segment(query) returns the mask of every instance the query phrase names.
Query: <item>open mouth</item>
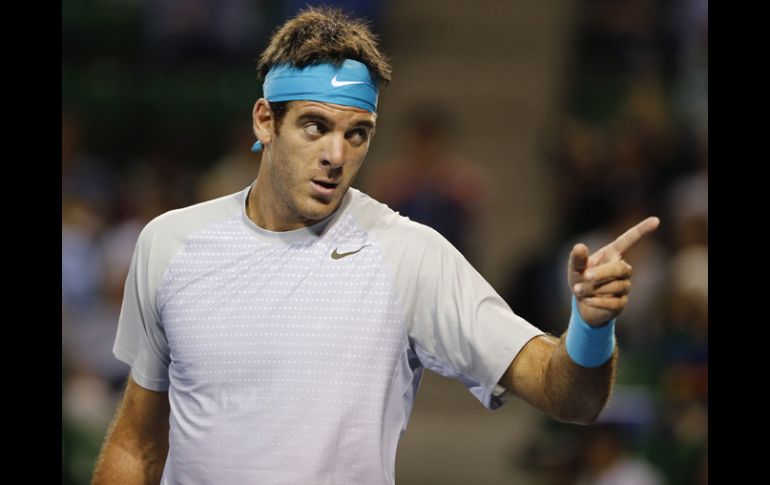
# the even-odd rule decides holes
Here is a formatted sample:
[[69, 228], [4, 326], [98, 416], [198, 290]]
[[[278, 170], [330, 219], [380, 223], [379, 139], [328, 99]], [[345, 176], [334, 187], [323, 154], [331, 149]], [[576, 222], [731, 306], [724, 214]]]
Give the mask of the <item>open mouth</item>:
[[313, 180], [314, 183], [324, 188], [329, 189], [333, 189], [337, 187], [338, 183], [322, 181], [317, 180]]
[[315, 197], [322, 201], [329, 202], [335, 197], [337, 187], [339, 184], [339, 182], [332, 182], [324, 180], [315, 180], [315, 179], [310, 182], [312, 182], [313, 192]]

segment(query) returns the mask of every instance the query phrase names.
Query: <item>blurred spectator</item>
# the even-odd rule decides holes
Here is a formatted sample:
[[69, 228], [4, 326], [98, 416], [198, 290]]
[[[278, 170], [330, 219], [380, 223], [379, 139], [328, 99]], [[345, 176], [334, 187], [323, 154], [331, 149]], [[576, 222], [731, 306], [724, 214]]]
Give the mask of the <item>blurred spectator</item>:
[[108, 425], [118, 402], [118, 396], [110, 391], [107, 384], [101, 379], [75, 367], [64, 365], [62, 385], [62, 484], [90, 484], [93, 465], [101, 444], [104, 432]]
[[559, 216], [562, 221], [561, 235], [565, 237], [593, 229], [608, 222], [613, 211], [611, 202], [606, 190], [601, 190], [607, 186], [606, 178], [609, 155], [609, 144], [605, 130], [601, 125], [588, 122], [578, 118], [567, 116], [562, 122], [555, 145], [555, 150], [548, 156], [556, 165], [556, 193], [558, 198], [555, 205], [560, 212]]
[[84, 127], [80, 118], [73, 113], [64, 112], [62, 116], [62, 303], [66, 311], [76, 313], [94, 303], [99, 283], [99, 263], [95, 255], [95, 251], [97, 240], [106, 222], [111, 194], [111, 176], [107, 175], [105, 163], [99, 160], [88, 153], [84, 137]]
[[585, 468], [575, 482], [575, 485], [663, 485], [665, 482], [660, 472], [650, 463], [638, 456], [633, 455], [628, 449], [629, 437], [621, 424], [613, 423], [596, 424], [584, 434], [585, 442], [582, 462]]
[[99, 283], [99, 262], [96, 255], [96, 238], [103, 225], [103, 221], [89, 203], [84, 200], [79, 200], [70, 198], [62, 200], [62, 305], [66, 306], [69, 311], [76, 312], [83, 310], [94, 303]]
[[306, 6], [328, 6], [337, 7], [355, 18], [364, 18], [370, 21], [370, 27], [374, 33], [381, 36], [384, 28], [383, 21], [383, 9], [387, 2], [383, 0], [287, 0], [282, 2], [284, 18], [287, 19]]
[[253, 46], [264, 33], [264, 21], [260, 13], [265, 10], [264, 2], [257, 2], [250, 0], [147, 0], [145, 6], [147, 42], [154, 47], [153, 54], [164, 60], [180, 61], [189, 59], [235, 57], [249, 53], [253, 50]]
[[406, 131], [403, 156], [375, 168], [370, 177], [365, 190], [376, 199], [385, 203], [403, 215], [434, 228], [469, 259], [469, 236], [480, 213], [490, 196], [486, 175], [479, 166], [454, 154], [450, 148], [451, 120], [448, 113], [437, 105], [427, 105], [415, 106], [406, 116], [405, 123]]
[[229, 141], [228, 152], [210, 166], [199, 178], [196, 199], [200, 202], [231, 194], [243, 189], [255, 180], [258, 171], [261, 155], [256, 155], [247, 149], [253, 143], [254, 135], [250, 124], [241, 121], [233, 124]]
[[108, 162], [90, 153], [88, 143], [88, 135], [84, 121], [77, 114], [65, 111], [62, 115], [62, 195], [64, 199], [69, 200], [76, 199], [82, 201], [95, 211], [102, 218], [106, 217], [115, 181]]
[[565, 272], [565, 259], [561, 242], [553, 237], [550, 242], [543, 244], [537, 253], [527, 258], [520, 267], [511, 273], [503, 288], [501, 295], [516, 314], [531, 322], [536, 322], [540, 329], [553, 335], [559, 336], [565, 329], [565, 324], [569, 311], [562, 306], [557, 295], [559, 289], [568, 287], [564, 280]]
[[140, 231], [146, 221], [133, 220], [129, 219], [108, 229], [99, 242], [98, 246], [91, 249], [91, 254], [99, 271], [98, 276], [98, 291], [92, 301], [78, 312], [65, 316], [62, 321], [62, 351], [72, 366], [94, 378], [99, 378], [116, 394], [122, 387], [128, 374], [129, 367], [113, 357], [112, 348], [123, 296], [123, 288], [133, 252], [133, 248]]

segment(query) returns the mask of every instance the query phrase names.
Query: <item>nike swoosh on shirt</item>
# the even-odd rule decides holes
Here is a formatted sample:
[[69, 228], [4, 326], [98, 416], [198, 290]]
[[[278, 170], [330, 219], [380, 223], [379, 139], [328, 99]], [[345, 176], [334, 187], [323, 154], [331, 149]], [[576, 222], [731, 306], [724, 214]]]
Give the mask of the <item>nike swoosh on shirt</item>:
[[331, 84], [334, 88], [338, 87], [355, 84], [362, 84], [365, 82], [357, 81], [339, 81], [337, 80], [337, 76], [336, 75], [332, 78], [331, 83]]
[[369, 245], [365, 245], [363, 246], [357, 250], [348, 252], [341, 253], [337, 252], [337, 251], [336, 247], [335, 249], [331, 254], [332, 259], [338, 260], [339, 259], [355, 254], [359, 252], [363, 249]]

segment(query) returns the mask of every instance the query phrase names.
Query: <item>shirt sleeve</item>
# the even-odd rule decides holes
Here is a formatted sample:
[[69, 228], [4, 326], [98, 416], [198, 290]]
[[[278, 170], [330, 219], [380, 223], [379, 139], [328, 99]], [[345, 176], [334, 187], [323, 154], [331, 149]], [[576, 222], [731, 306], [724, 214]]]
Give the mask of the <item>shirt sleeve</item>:
[[149, 224], [141, 233], [137, 242], [124, 289], [124, 294], [113, 351], [116, 357], [130, 366], [132, 378], [142, 387], [155, 391], [167, 391], [169, 387], [168, 367], [170, 362], [169, 349], [165, 333], [158, 314], [156, 303], [156, 294], [165, 266], [153, 252], [153, 247], [157, 245], [158, 236]]
[[413, 290], [415, 294], [408, 311], [411, 315], [410, 332], [415, 350], [422, 364], [440, 375], [459, 380], [488, 409], [497, 409], [510, 399], [510, 394], [497, 384], [516, 356], [529, 340], [544, 333], [515, 313], [491, 286], [449, 242], [430, 228], [426, 237], [418, 247], [420, 254], [417, 263], [417, 283]]

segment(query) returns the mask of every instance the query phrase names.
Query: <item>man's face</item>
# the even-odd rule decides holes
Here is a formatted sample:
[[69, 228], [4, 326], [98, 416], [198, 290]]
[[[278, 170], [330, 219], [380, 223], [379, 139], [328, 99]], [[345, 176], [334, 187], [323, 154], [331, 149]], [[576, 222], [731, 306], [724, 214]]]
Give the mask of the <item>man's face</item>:
[[260, 171], [260, 179], [263, 170], [269, 184], [263, 187], [271, 192], [270, 209], [286, 229], [298, 228], [327, 217], [338, 207], [360, 168], [367, 152], [376, 121], [376, 114], [358, 108], [314, 101], [295, 101], [290, 104], [277, 133], [266, 147]]

